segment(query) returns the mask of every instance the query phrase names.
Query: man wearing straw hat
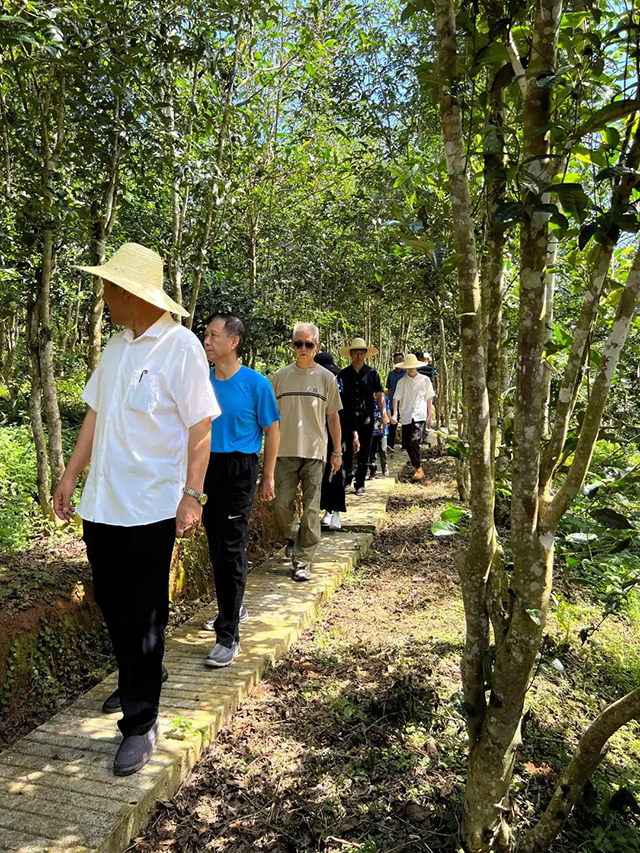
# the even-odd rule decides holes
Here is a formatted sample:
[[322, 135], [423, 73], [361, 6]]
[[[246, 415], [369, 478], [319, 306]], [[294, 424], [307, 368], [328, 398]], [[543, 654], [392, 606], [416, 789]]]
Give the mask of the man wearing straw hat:
[[163, 291], [163, 261], [157, 253], [135, 243], [123, 244], [104, 266], [78, 268], [104, 279], [104, 299], [114, 324], [126, 327], [111, 338], [81, 396], [90, 407], [54, 499], [55, 512], [63, 519], [70, 520], [75, 512], [70, 503], [79, 473], [92, 461], [78, 510], [83, 526], [88, 559], [92, 567], [95, 598], [102, 611], [110, 633], [119, 670], [119, 689], [104, 702], [104, 712], [123, 711], [118, 724], [124, 737], [115, 756], [114, 773], [120, 777], [137, 772], [150, 760], [158, 735], [158, 713], [161, 684], [167, 674], [162, 665], [169, 604], [168, 580], [174, 541], [199, 525], [204, 503], [203, 484], [209, 458], [211, 421], [221, 413], [209, 380], [206, 356], [196, 336], [171, 318], [171, 313], [187, 317], [187, 312]]
[[[377, 398], [382, 416], [381, 422], [383, 431], [387, 423], [387, 411], [383, 388], [379, 374], [376, 370], [365, 363], [366, 358], [377, 355], [378, 349], [368, 346], [363, 338], [354, 338], [349, 346], [342, 349], [340, 353], [343, 357], [351, 359], [351, 364], [340, 372], [338, 378], [342, 383], [345, 408], [352, 420], [354, 444], [359, 445], [354, 483], [355, 493], [362, 496], [365, 492], [365, 480], [368, 468], [370, 451], [374, 428], [374, 405]], [[348, 440], [345, 455], [344, 463], [347, 479], [351, 476], [353, 460], [353, 444]]]
[[399, 407], [402, 424], [402, 446], [407, 452], [414, 471], [413, 479], [422, 480], [424, 476], [420, 458], [420, 449], [421, 439], [425, 426], [430, 427], [433, 419], [432, 399], [436, 396], [431, 380], [419, 372], [421, 362], [411, 353], [397, 367], [407, 370], [407, 375], [401, 378], [397, 383], [392, 404], [392, 423], [397, 423]]

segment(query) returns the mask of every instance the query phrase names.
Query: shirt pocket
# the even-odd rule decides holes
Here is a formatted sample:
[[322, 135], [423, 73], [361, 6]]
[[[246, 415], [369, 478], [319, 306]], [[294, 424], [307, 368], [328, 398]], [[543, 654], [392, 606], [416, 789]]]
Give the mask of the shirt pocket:
[[126, 406], [129, 410], [144, 414], [150, 414], [154, 412], [157, 407], [159, 400], [159, 376], [148, 373], [146, 370], [142, 371], [138, 370], [134, 372], [126, 399]]

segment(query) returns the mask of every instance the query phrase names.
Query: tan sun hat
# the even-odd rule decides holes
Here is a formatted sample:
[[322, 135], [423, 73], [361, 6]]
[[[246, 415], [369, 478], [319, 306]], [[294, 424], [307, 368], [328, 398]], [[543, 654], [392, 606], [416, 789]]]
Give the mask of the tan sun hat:
[[106, 263], [98, 266], [77, 266], [78, 269], [100, 277], [119, 286], [148, 303], [183, 317], [188, 317], [190, 313], [167, 295], [163, 288], [163, 261], [159, 254], [137, 243], [127, 243], [122, 245]]
[[402, 363], [396, 364], [395, 367], [403, 369], [417, 369], [422, 366], [424, 366], [424, 363], [419, 361], [414, 354], [409, 354]]
[[366, 350], [366, 357], [374, 356], [378, 354], [377, 348], [373, 347], [369, 347], [363, 339], [358, 337], [353, 339], [350, 345], [340, 350], [340, 355], [349, 359], [351, 350], [364, 349]]

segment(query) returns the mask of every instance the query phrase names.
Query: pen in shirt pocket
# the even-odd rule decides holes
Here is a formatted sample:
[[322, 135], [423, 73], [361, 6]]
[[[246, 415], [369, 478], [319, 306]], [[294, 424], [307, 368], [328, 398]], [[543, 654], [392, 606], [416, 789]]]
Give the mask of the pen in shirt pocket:
[[144, 375], [148, 374], [148, 369], [147, 371], [146, 369], [142, 371], [139, 378], [139, 384], [144, 376]]

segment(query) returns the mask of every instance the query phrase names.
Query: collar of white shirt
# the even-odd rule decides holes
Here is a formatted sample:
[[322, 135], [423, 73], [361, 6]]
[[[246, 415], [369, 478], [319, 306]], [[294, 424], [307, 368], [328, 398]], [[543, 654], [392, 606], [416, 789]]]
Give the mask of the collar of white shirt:
[[138, 336], [138, 338], [134, 338], [134, 331], [130, 328], [126, 328], [123, 333], [124, 339], [128, 342], [139, 339], [143, 337], [152, 337], [159, 338], [166, 329], [174, 325], [174, 323], [169, 312], [165, 312], [153, 324]]

